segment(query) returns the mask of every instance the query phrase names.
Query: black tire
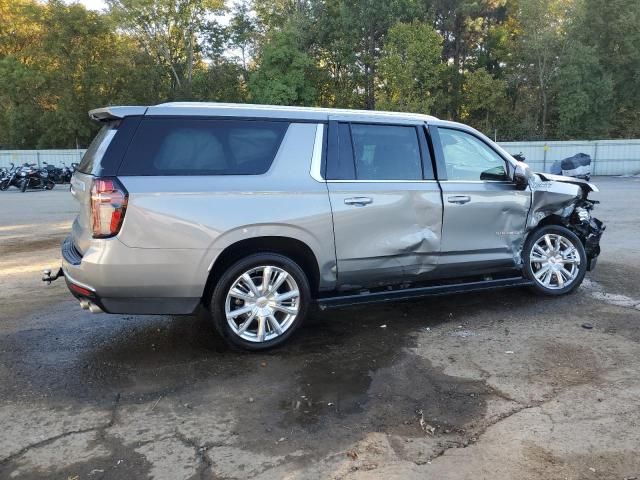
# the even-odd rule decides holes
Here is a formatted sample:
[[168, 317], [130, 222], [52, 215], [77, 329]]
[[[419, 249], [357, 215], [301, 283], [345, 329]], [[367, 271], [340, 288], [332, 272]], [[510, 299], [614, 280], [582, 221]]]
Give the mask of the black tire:
[[[526, 240], [523, 249], [523, 270], [525, 276], [533, 281], [532, 289], [538, 293], [553, 296], [563, 295], [571, 292], [577, 288], [582, 282], [586, 273], [587, 267], [587, 259], [584, 247], [581, 241], [575, 234], [565, 227], [556, 225], [549, 225], [533, 231]], [[544, 239], [546, 235], [551, 235], [553, 239], [558, 236], [562, 237], [574, 247], [579, 258], [579, 264], [575, 265], [576, 271], [572, 270], [571, 281], [562, 287], [559, 283], [560, 279], [559, 276], [563, 277], [563, 284], [566, 282], [561, 272], [549, 272], [550, 278], [549, 286], [545, 286], [544, 282], [536, 277], [536, 273], [540, 275], [544, 265], [540, 263], [533, 263], [540, 266], [535, 271], [531, 261], [531, 257], [535, 245]], [[571, 269], [575, 268], [569, 264]], [[546, 276], [543, 272], [542, 277]]]
[[6, 191], [9, 187], [9, 181], [7, 180], [3, 180], [5, 181], [0, 182], [0, 191]]
[[45, 185], [46, 190], [50, 190], [54, 189], [55, 185], [55, 183], [51, 181], [47, 181], [46, 187]]
[[[210, 310], [214, 326], [217, 331], [230, 346], [253, 351], [260, 351], [274, 348], [286, 342], [303, 322], [306, 316], [311, 298], [309, 283], [306, 275], [299, 265], [289, 258], [280, 254], [264, 252], [250, 255], [230, 266], [222, 275], [215, 286], [211, 297]], [[256, 268], [269, 265], [281, 269], [291, 276], [297, 285], [299, 296], [297, 302], [297, 312], [294, 319], [283, 333], [274, 338], [260, 342], [247, 340], [239, 336], [228, 323], [225, 311], [225, 306], [228, 293], [235, 281], [244, 273]]]
[[27, 179], [23, 179], [20, 185], [20, 188], [21, 192], [25, 192], [27, 189], [29, 182], [29, 180]]

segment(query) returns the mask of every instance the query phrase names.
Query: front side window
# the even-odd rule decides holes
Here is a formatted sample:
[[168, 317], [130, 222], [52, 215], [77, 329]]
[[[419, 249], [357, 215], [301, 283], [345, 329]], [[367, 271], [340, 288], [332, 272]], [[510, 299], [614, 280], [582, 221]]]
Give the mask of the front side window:
[[354, 153], [356, 178], [360, 180], [422, 180], [422, 173], [420, 150], [416, 129], [412, 126], [396, 126], [365, 124], [354, 124], [351, 127]]
[[241, 120], [182, 119], [167, 118], [148, 118], [143, 121], [136, 133], [118, 174], [125, 175], [256, 175], [265, 173], [272, 163], [288, 126], [287, 122]]
[[445, 161], [448, 180], [472, 181], [489, 180], [495, 180], [502, 181], [507, 179], [505, 160], [487, 145], [476, 137], [463, 131], [439, 127], [438, 131]]

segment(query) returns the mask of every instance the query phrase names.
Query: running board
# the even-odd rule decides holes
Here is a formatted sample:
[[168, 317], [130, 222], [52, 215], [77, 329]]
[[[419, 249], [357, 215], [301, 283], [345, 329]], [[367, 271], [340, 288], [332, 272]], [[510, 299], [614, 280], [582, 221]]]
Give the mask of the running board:
[[507, 278], [460, 283], [444, 285], [440, 285], [374, 292], [358, 293], [348, 295], [320, 298], [316, 300], [318, 305], [321, 310], [369, 303], [388, 302], [430, 296], [469, 292], [473, 292], [499, 288], [530, 286], [533, 282], [522, 277]]

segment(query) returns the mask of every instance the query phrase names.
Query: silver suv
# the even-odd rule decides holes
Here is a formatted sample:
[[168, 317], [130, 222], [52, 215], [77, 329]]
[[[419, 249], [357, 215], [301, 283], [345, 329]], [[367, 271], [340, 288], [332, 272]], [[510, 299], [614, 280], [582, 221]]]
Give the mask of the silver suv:
[[96, 312], [151, 314], [191, 314], [200, 304], [209, 309], [216, 330], [232, 345], [256, 351], [285, 342], [301, 324], [311, 304], [322, 308], [488, 288], [527, 285], [547, 295], [561, 295], [576, 289], [597, 259], [603, 224], [589, 214], [595, 203], [586, 196], [597, 187], [577, 179], [534, 173], [485, 136], [468, 126], [418, 114], [206, 103], [170, 103], [147, 107], [109, 107], [90, 111], [90, 116], [103, 125], [73, 177], [71, 191], [81, 207], [71, 234], [62, 245], [62, 274], [83, 308]]

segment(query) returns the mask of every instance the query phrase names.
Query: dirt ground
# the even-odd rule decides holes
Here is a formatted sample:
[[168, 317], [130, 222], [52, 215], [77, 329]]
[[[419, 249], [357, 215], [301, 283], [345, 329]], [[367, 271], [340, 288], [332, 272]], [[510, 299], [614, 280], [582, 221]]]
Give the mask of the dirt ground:
[[564, 298], [542, 298], [522, 288], [314, 313], [287, 346], [263, 355], [229, 352], [213, 333], [204, 313], [192, 317], [95, 315], [80, 309], [61, 280], [48, 287], [40, 282], [41, 269], [59, 264], [59, 245], [68, 232], [76, 207], [66, 188], [46, 192], [0, 192], [0, 479], [316, 479], [632, 479], [640, 476], [640, 178], [599, 178], [597, 216], [607, 223], [599, 265], [576, 293]]

